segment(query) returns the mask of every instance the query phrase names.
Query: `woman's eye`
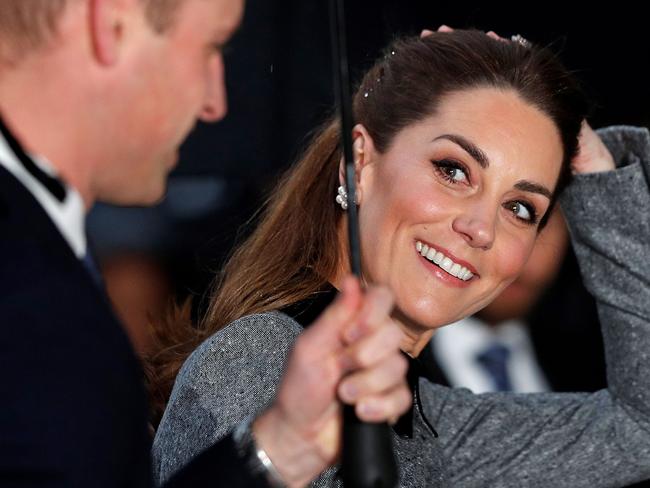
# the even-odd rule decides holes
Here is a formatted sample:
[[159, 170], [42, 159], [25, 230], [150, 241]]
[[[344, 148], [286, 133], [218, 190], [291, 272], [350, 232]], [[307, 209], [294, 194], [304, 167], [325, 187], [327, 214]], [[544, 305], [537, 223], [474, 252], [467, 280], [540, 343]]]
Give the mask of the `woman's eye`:
[[536, 217], [534, 209], [528, 205], [518, 201], [506, 203], [507, 208], [515, 215], [515, 217], [527, 223], [533, 224], [536, 223]]
[[452, 183], [461, 183], [469, 181], [468, 175], [466, 171], [460, 164], [453, 161], [445, 160], [439, 161], [432, 161], [437, 170], [443, 177], [443, 178]]

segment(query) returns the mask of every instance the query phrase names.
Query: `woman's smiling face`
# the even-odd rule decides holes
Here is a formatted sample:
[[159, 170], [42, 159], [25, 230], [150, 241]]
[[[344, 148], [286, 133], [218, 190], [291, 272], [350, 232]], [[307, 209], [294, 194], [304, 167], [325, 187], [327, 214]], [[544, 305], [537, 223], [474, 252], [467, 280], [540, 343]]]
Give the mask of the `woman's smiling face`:
[[563, 153], [559, 131], [549, 117], [525, 101], [514, 91], [487, 87], [454, 92], [443, 97], [435, 115], [407, 127], [398, 133], [385, 153], [378, 153], [363, 127], [356, 132], [355, 147], [362, 150], [358, 167], [358, 199], [364, 275], [368, 281], [387, 285], [394, 291], [400, 315], [414, 326], [429, 329], [441, 326], [472, 314], [486, 305], [517, 277], [527, 260], [537, 236], [538, 222], [547, 210], [559, 175]]

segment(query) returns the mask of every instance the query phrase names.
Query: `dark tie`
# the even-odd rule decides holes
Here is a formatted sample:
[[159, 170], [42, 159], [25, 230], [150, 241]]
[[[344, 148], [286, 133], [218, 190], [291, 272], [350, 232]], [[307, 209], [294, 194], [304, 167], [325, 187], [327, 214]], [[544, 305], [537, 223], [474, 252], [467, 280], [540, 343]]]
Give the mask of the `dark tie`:
[[510, 354], [509, 348], [502, 344], [498, 343], [493, 343], [475, 357], [478, 362], [490, 376], [497, 391], [512, 391], [512, 387], [507, 368], [507, 364]]
[[103, 281], [101, 273], [97, 264], [90, 251], [88, 250], [85, 255], [82, 259], [82, 263], [89, 273], [95, 283], [99, 288], [103, 288]]

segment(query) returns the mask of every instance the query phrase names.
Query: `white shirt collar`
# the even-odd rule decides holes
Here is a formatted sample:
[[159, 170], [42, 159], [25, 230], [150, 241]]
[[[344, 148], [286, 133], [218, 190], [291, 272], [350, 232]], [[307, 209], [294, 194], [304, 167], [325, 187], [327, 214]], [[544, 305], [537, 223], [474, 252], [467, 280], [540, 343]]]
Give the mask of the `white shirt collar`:
[[[4, 137], [0, 133], [0, 165], [9, 171], [12, 175], [18, 179], [40, 204], [68, 243], [76, 256], [81, 259], [86, 255], [87, 247], [85, 228], [85, 208], [80, 194], [73, 188], [64, 184], [67, 194], [63, 202], [58, 200], [36, 179], [30, 174], [12, 151]], [[28, 155], [41, 170], [50, 175], [57, 176], [57, 170], [43, 157]]]
[[468, 317], [456, 323], [440, 328], [434, 335], [432, 341], [432, 352], [452, 386], [469, 388], [476, 393], [494, 391], [494, 386], [490, 377], [475, 358], [492, 343], [498, 342], [508, 347], [511, 355], [507, 367], [514, 392], [541, 392], [550, 390], [549, 384], [536, 359], [533, 346], [526, 326], [523, 322], [516, 320], [507, 321], [495, 327], [491, 327], [475, 317]]

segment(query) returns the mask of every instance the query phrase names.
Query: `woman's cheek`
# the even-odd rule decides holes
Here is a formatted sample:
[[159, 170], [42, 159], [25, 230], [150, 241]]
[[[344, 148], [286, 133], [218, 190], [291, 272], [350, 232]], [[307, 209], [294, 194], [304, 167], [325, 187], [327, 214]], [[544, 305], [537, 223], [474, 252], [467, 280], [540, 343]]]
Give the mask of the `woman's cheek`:
[[534, 244], [534, 239], [530, 238], [522, 239], [511, 238], [504, 243], [505, 245], [500, 247], [495, 270], [495, 274], [499, 283], [504, 288], [513, 281], [521, 274], [528, 259], [532, 252]]

